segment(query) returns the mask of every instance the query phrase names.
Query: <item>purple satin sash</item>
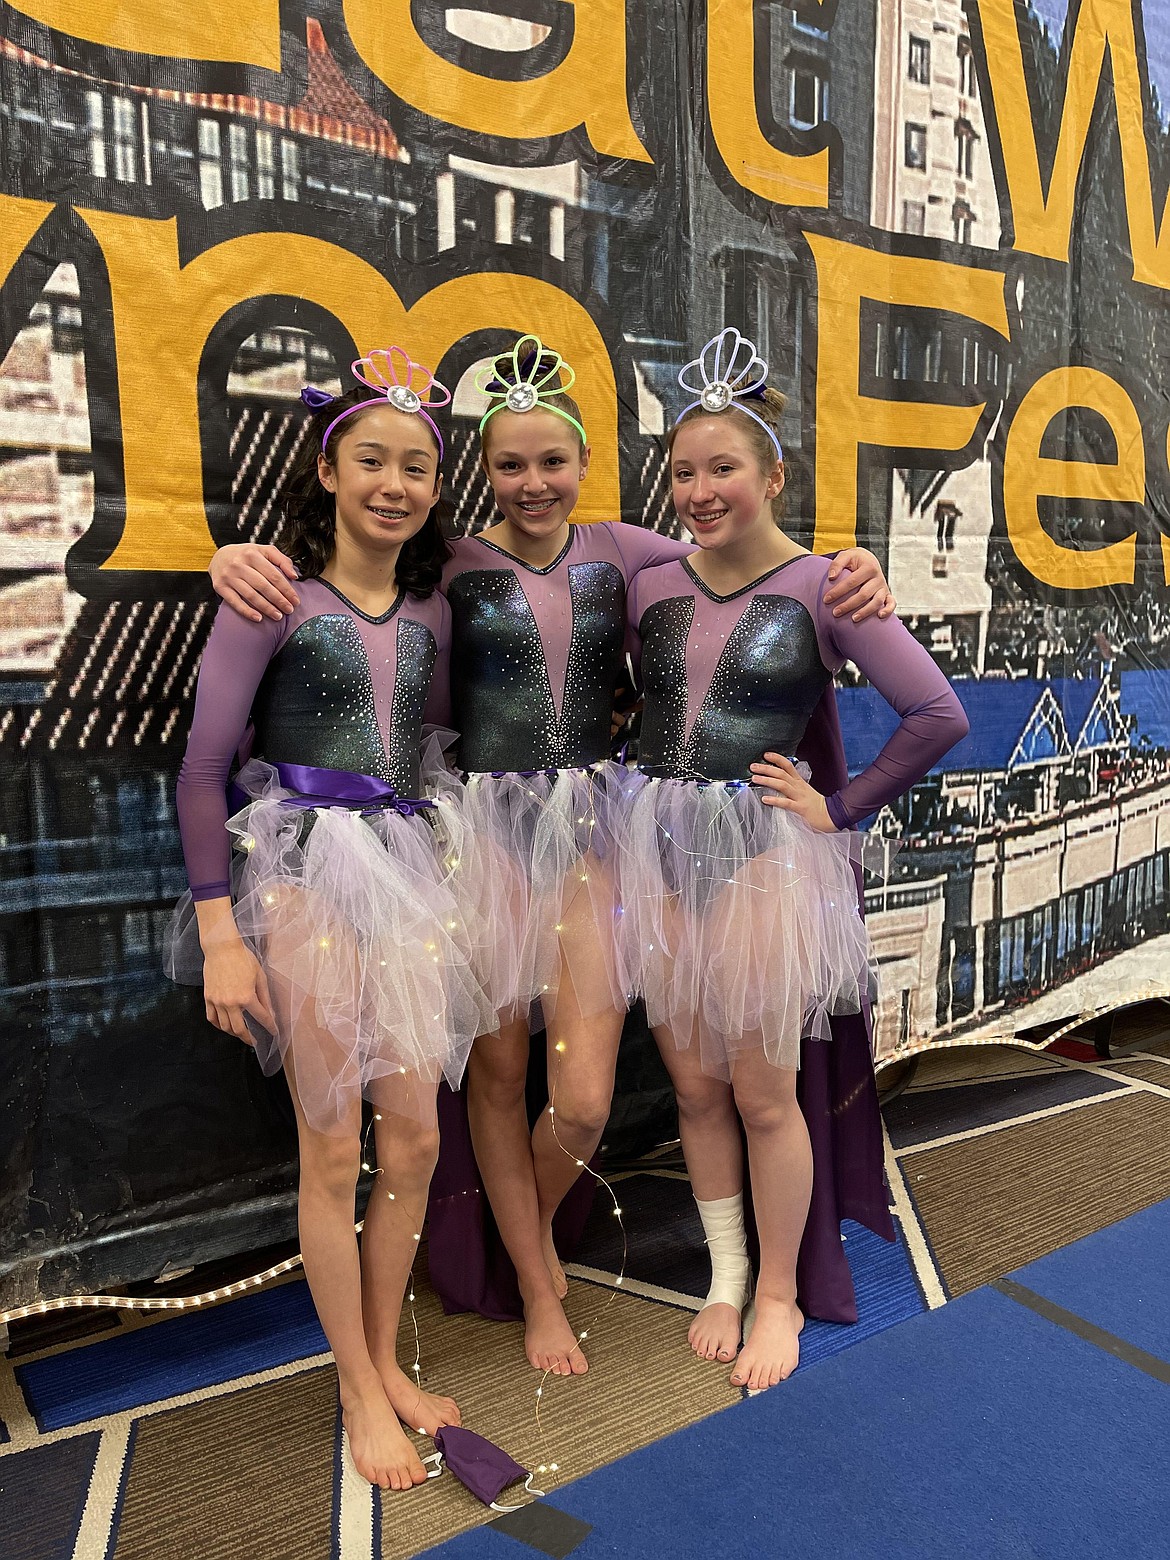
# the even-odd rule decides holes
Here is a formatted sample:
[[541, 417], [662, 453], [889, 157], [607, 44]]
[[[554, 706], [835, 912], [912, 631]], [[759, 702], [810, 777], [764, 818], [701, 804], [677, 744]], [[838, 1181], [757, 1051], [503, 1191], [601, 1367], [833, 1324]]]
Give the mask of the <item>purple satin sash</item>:
[[305, 808], [322, 807], [348, 807], [365, 814], [380, 811], [393, 811], [412, 818], [422, 810], [434, 808], [435, 803], [429, 799], [406, 798], [399, 795], [384, 781], [367, 775], [295, 764], [278, 763], [272, 766], [281, 784], [297, 794], [280, 800], [282, 805]]

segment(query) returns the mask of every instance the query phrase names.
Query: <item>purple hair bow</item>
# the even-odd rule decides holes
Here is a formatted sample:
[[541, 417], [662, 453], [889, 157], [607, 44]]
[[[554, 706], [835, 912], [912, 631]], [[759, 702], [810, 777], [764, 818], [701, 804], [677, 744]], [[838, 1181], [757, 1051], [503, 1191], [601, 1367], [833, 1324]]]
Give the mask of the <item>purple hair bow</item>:
[[302, 404], [315, 411], [331, 404], [336, 398], [329, 393], [309, 384], [301, 389], [300, 396]]

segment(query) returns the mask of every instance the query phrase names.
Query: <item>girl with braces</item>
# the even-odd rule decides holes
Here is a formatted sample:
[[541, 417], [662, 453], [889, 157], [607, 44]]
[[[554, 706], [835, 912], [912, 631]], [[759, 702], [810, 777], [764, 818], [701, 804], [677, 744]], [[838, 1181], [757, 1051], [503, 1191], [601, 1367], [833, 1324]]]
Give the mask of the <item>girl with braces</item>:
[[[678, 1095], [683, 1150], [712, 1261], [712, 1287], [689, 1335], [700, 1356], [734, 1363], [731, 1382], [755, 1391], [774, 1385], [796, 1369], [804, 1315], [797, 1301], [797, 1258], [809, 1211], [813, 1165], [808, 1128], [796, 1094], [803, 1042], [831, 1039], [833, 1021], [868, 1010], [872, 997], [869, 949], [853, 870], [861, 854], [857, 823], [916, 784], [968, 730], [962, 706], [931, 658], [897, 619], [835, 617], [823, 604], [829, 563], [793, 543], [776, 525], [786, 472], [777, 428], [785, 399], [767, 386], [767, 368], [751, 343], [728, 327], [682, 372], [679, 381], [692, 397], [668, 436], [675, 511], [700, 548], [694, 555], [640, 572], [628, 601], [645, 697], [638, 766], [619, 833], [622, 953]], [[853, 661], [896, 710], [901, 723], [869, 767], [825, 796], [797, 755], [819, 705], [845, 660]], [[741, 1315], [753, 1289], [743, 1207], [745, 1141], [760, 1254], [753, 1326], [741, 1352]]]

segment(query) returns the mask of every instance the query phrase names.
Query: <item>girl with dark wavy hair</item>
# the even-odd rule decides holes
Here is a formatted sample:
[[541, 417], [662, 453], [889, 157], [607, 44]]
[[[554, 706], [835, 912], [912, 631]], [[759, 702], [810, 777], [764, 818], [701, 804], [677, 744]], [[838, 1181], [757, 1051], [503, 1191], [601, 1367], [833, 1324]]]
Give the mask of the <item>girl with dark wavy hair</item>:
[[[454, 1401], [425, 1392], [395, 1359], [399, 1318], [438, 1150], [436, 1092], [440, 1078], [458, 1086], [471, 1042], [488, 1020], [450, 877], [461, 826], [450, 800], [420, 794], [422, 723], [446, 723], [450, 612], [437, 586], [446, 550], [433, 515], [441, 490], [442, 438], [428, 408], [441, 404], [431, 374], [394, 347], [354, 363], [360, 388], [336, 399], [308, 390], [314, 412], [302, 456], [284, 495], [292, 553], [303, 575], [298, 610], [280, 621], [248, 621], [225, 605], [219, 612], [202, 661], [192, 729], [178, 784], [178, 812], [191, 891], [177, 913], [170, 965], [175, 978], [203, 980], [208, 1021], [255, 1048], [265, 1073], [284, 1068], [295, 1108], [300, 1152], [299, 1230], [306, 1276], [339, 1373], [342, 1410], [356, 1467], [372, 1483], [403, 1490], [424, 1481], [424, 1469], [402, 1426], [431, 1433], [460, 1421]], [[378, 1175], [370, 1198], [360, 1256], [354, 1232], [355, 1190], [362, 1157], [362, 1100], [372, 1103]], [[251, 756], [234, 778], [240, 808], [230, 819], [226, 791], [233, 759], [242, 746]]]

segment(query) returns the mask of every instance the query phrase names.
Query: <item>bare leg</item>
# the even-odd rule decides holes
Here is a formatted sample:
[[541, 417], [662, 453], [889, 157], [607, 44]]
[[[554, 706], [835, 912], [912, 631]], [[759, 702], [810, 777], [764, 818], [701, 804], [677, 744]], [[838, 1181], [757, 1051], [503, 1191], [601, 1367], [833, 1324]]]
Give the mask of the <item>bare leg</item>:
[[[303, 937], [304, 894], [292, 890], [282, 897], [268, 941], [268, 983], [281, 1033], [291, 1038], [284, 1065], [297, 1120], [300, 1164], [298, 1219], [303, 1265], [314, 1303], [338, 1370], [342, 1413], [355, 1466], [372, 1484], [403, 1490], [425, 1481], [425, 1470], [401, 1427], [367, 1347], [363, 1321], [361, 1268], [354, 1224], [356, 1186], [360, 1160], [361, 1107], [345, 1048], [319, 1023], [311, 1002], [294, 1004], [288, 984], [279, 971], [295, 968]], [[315, 1130], [308, 1122], [303, 1099], [314, 1100], [334, 1087], [352, 1083], [353, 1104], [346, 1118], [328, 1133]], [[336, 957], [348, 956], [344, 940], [339, 936]]]
[[340, 1134], [320, 1134], [307, 1125], [297, 1091], [291, 1057], [286, 1068], [297, 1118], [300, 1152], [298, 1223], [303, 1264], [314, 1303], [337, 1366], [343, 1417], [357, 1470], [373, 1484], [401, 1490], [425, 1481], [425, 1469], [403, 1432], [368, 1349], [363, 1326], [361, 1270], [354, 1228], [354, 1203], [360, 1152], [360, 1118], [356, 1116]]
[[565, 1296], [568, 1286], [553, 1242], [552, 1224], [555, 1213], [598, 1146], [610, 1113], [618, 1048], [626, 1010], [605, 1000], [616, 984], [612, 930], [617, 899], [612, 866], [588, 852], [568, 875], [558, 921], [559, 965], [554, 993], [545, 1001], [550, 1109], [543, 1112], [534, 1129], [532, 1145], [545, 1255], [558, 1295]]
[[525, 1089], [530, 1041], [526, 1022], [510, 1024], [495, 1035], [480, 1037], [473, 1048], [468, 1069], [467, 1097], [469, 1121], [477, 1162], [504, 1244], [515, 1267], [525, 1311], [527, 1357], [534, 1368], [564, 1375], [579, 1373], [586, 1367], [575, 1335], [566, 1318], [546, 1261], [541, 1238], [540, 1209], [525, 1102]]
[[760, 1240], [761, 1255], [754, 1324], [731, 1376], [732, 1384], [761, 1390], [785, 1379], [796, 1369], [799, 1359], [799, 1334], [805, 1321], [796, 1301], [796, 1262], [809, 1208], [812, 1180], [812, 1156], [807, 1127], [796, 1097], [796, 1070], [775, 1067], [766, 1060], [762, 1049], [742, 1054], [732, 1070], [735, 1100], [746, 1131], [756, 1219]]
[[[704, 1202], [732, 1197], [743, 1192], [742, 1142], [731, 1086], [701, 1072], [697, 1037], [683, 1050], [667, 1028], [653, 1031], [675, 1090], [679, 1111], [680, 1136], [694, 1196]], [[688, 1335], [692, 1349], [702, 1358], [728, 1362], [735, 1358], [741, 1339], [741, 1310], [728, 1302], [705, 1305], [695, 1318]]]
[[555, 1213], [596, 1150], [610, 1115], [617, 1055], [625, 1017], [624, 1010], [609, 1010], [586, 1017], [582, 1014], [573, 988], [568, 984], [560, 991], [555, 1012], [548, 1021], [550, 1108], [542, 1112], [531, 1137], [539, 1204], [542, 1247], [559, 1296], [567, 1294], [567, 1282], [553, 1243], [552, 1224]]
[[431, 1436], [441, 1426], [461, 1423], [458, 1407], [451, 1398], [423, 1392], [413, 1370], [405, 1373], [397, 1360], [397, 1343], [404, 1291], [409, 1281], [425, 1214], [427, 1191], [437, 1157], [439, 1140], [432, 1095], [429, 1121], [392, 1112], [393, 1098], [380, 1098], [374, 1128], [378, 1170], [367, 1208], [361, 1248], [362, 1297], [365, 1332], [370, 1355], [381, 1379], [388, 1400], [404, 1425]]

